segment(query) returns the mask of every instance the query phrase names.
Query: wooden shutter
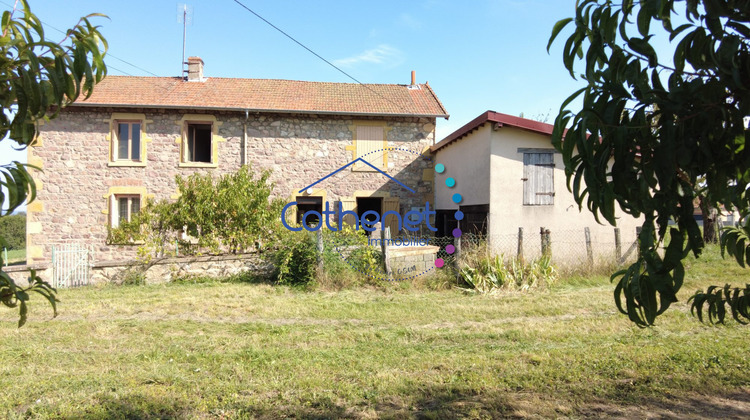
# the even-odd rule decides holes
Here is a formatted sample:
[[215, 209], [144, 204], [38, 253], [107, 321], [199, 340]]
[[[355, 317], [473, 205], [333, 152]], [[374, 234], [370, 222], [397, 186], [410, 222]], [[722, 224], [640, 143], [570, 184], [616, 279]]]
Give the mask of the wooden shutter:
[[189, 125], [184, 122], [182, 130], [182, 138], [180, 144], [181, 146], [182, 162], [189, 162], [189, 154], [188, 150], [189, 138]]
[[[388, 214], [385, 218], [384, 223], [384, 227], [390, 227], [391, 237], [393, 238], [398, 237], [400, 233], [398, 223], [398, 217], [392, 214]], [[383, 206], [382, 215], [389, 211], [393, 211], [400, 214], [400, 210], [399, 199], [394, 197], [389, 197], [383, 199]]]
[[116, 198], [114, 194], [110, 194], [108, 201], [109, 209], [110, 225], [113, 229], [119, 226], [119, 221], [117, 215]]
[[[356, 136], [356, 158], [360, 157], [379, 169], [385, 170], [385, 150], [383, 150], [383, 126], [358, 126]], [[358, 161], [355, 165], [355, 169], [373, 169], [368, 166]]]
[[524, 190], [523, 205], [550, 205], [554, 204], [554, 153], [524, 153], [523, 159], [524, 163]]
[[[346, 198], [340, 200], [342, 207], [342, 211], [354, 211], [356, 214], [356, 200], [353, 198]], [[356, 222], [354, 215], [345, 215], [343, 219], [343, 223], [352, 227], [354, 227]]]

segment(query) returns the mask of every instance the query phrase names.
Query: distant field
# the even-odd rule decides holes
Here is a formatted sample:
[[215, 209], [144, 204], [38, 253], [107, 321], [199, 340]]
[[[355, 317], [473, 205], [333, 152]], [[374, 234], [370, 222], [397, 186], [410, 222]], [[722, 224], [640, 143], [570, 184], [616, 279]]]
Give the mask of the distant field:
[[[26, 261], [26, 249], [20, 249], [18, 250], [11, 250], [7, 251], [8, 257], [8, 264], [16, 264], [21, 263]], [[2, 249], [0, 249], [0, 252], [2, 252]], [[4, 254], [3, 257], [4, 259]]]
[[414, 290], [405, 285], [376, 290], [307, 292], [281, 287], [247, 284], [204, 284], [86, 288], [60, 291], [60, 317], [50, 320], [51, 309], [34, 296], [29, 323], [19, 331], [15, 326], [17, 312], [0, 308], [0, 390], [0, 417], [107, 418], [338, 418], [494, 418], [504, 416], [535, 417], [645, 417], [649, 415], [683, 417], [744, 418], [750, 417], [750, 379], [749, 328], [732, 322], [720, 327], [705, 326], [689, 315], [685, 300], [696, 289], [710, 284], [745, 283], [749, 272], [719, 258], [715, 248], [706, 260], [691, 262], [680, 302], [658, 319], [656, 328], [640, 330], [616, 311], [612, 299], [612, 286], [605, 277], [572, 278], [550, 291], [489, 297], [467, 295], [460, 292]]

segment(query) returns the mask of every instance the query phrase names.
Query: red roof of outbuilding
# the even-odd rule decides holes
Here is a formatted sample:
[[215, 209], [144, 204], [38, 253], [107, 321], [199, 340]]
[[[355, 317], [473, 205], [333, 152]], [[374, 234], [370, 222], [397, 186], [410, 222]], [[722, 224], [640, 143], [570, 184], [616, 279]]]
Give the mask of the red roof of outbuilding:
[[478, 129], [484, 124], [488, 122], [497, 123], [500, 127], [508, 126], [546, 135], [551, 135], [554, 129], [553, 125], [523, 118], [509, 115], [492, 111], [487, 111], [451, 134], [430, 148], [433, 153], [446, 146]]
[[415, 87], [393, 84], [365, 84], [316, 82], [285, 80], [226, 78], [208, 78], [202, 81], [186, 81], [181, 78], [165, 77], [107, 76], [95, 89], [90, 99], [76, 101], [72, 106], [96, 106], [230, 110], [247, 110], [253, 112], [275, 112], [340, 114], [349, 115], [447, 117], [447, 112], [428, 84], [420, 84]]

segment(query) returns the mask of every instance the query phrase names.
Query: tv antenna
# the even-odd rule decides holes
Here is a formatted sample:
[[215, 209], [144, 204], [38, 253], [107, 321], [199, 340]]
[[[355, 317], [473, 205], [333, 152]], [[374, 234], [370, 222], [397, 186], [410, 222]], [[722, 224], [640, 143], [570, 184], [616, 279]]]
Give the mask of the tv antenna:
[[187, 70], [185, 68], [186, 60], [185, 62], [186, 40], [186, 27], [193, 24], [193, 7], [189, 5], [181, 3], [177, 5], [177, 18], [178, 22], [183, 24], [183, 47], [182, 52], [181, 75], [183, 78]]

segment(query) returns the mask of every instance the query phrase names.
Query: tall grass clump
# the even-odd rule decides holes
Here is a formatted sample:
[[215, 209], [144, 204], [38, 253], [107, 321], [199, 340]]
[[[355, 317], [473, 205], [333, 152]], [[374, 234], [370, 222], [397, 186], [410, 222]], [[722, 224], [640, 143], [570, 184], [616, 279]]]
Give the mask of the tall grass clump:
[[550, 256], [545, 256], [529, 261], [518, 258], [506, 258], [502, 255], [493, 254], [485, 242], [464, 249], [459, 259], [459, 277], [465, 283], [463, 290], [484, 294], [492, 294], [504, 291], [526, 291], [537, 288], [547, 288], [556, 283], [559, 277], [558, 270], [552, 265]]

